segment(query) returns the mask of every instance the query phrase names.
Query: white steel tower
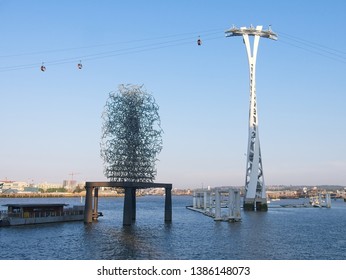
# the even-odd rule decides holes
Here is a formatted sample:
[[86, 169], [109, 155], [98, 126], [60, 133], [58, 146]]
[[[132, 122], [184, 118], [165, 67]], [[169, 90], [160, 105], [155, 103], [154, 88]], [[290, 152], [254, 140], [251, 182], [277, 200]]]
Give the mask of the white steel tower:
[[[270, 28], [267, 30], [262, 30], [262, 26], [257, 26], [254, 28], [251, 24], [250, 28], [243, 27], [239, 28], [233, 27], [225, 32], [227, 37], [238, 36], [242, 36], [245, 44], [248, 58], [250, 79], [250, 95], [249, 118], [249, 129], [246, 170], [244, 205], [244, 210], [252, 210], [263, 211], [267, 211], [267, 206], [266, 189], [264, 179], [261, 153], [260, 146], [258, 126], [258, 114], [256, 96], [255, 73], [257, 52], [260, 38], [261, 37], [277, 40], [277, 36]], [[249, 36], [254, 36], [253, 49], [251, 52]]]

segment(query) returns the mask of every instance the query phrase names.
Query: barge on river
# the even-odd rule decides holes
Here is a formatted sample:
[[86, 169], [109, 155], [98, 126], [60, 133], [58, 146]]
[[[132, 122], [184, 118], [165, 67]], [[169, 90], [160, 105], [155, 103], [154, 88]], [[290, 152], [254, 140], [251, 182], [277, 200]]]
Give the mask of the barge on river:
[[2, 206], [8, 206], [8, 210], [0, 211], [0, 227], [3, 226], [29, 225], [36, 224], [51, 223], [73, 221], [82, 221], [84, 218], [84, 206], [76, 206], [65, 208], [69, 204], [53, 204], [7, 204]]

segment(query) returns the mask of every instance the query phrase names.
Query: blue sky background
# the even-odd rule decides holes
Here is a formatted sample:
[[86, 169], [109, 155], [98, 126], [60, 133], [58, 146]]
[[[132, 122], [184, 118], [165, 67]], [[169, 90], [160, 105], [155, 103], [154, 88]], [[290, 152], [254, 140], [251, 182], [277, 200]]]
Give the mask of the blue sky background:
[[[175, 187], [197, 187], [244, 184], [248, 127], [249, 83], [246, 50], [240, 37], [225, 38], [224, 31], [232, 26], [262, 25], [278, 33], [279, 41], [274, 41], [261, 38], [257, 62], [257, 93], [261, 147], [266, 185], [331, 184], [346, 185], [346, 157], [345, 138], [346, 38], [344, 34], [346, 1], [223, 1], [219, 0], [159, 1], [151, 0], [110, 1], [82, 0], [38, 1], [2, 0], [0, 4], [0, 125], [1, 129], [0, 162], [0, 179], [16, 180], [40, 183], [46, 181], [60, 183], [74, 172], [78, 181], [106, 180], [103, 174], [103, 163], [100, 157], [101, 115], [109, 93], [123, 83], [142, 84], [153, 94], [159, 106], [163, 131], [163, 149], [159, 156], [156, 182], [172, 182]], [[39, 70], [43, 61], [47, 69], [45, 73]], [[78, 70], [76, 65], [81, 59], [83, 70]], [[202, 40], [202, 47], [196, 44], [199, 35]]]

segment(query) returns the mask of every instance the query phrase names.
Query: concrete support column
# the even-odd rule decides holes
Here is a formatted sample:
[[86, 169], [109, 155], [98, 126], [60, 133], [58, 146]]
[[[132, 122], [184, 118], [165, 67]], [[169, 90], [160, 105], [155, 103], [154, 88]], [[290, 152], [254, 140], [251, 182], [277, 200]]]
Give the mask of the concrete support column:
[[211, 207], [210, 201], [211, 203], [210, 197], [211, 193], [209, 190], [206, 194], [206, 209], [204, 210], [209, 211], [210, 211]]
[[221, 203], [220, 194], [219, 190], [215, 190], [215, 216], [214, 220], [221, 220]]
[[133, 198], [133, 192], [131, 187], [125, 187], [124, 208], [123, 206], [123, 225], [130, 225], [132, 224], [133, 212], [134, 207], [133, 204], [134, 203]]
[[136, 188], [132, 188], [132, 221], [135, 221], [136, 219]]
[[94, 200], [93, 198], [94, 202], [93, 213], [92, 218], [95, 220], [99, 219], [98, 218], [98, 187], [95, 187], [94, 192]]
[[171, 191], [171, 187], [166, 187], [165, 190], [165, 210], [164, 217], [165, 222], [171, 222], [172, 220], [172, 200]]
[[201, 194], [199, 191], [197, 194], [197, 208], [200, 209], [201, 207]]
[[209, 194], [209, 211], [212, 212], [213, 206], [213, 195], [211, 191]]
[[203, 201], [204, 199], [203, 204], [203, 209], [206, 210], [207, 208], [207, 193], [206, 190], [203, 194]]
[[228, 203], [228, 211], [229, 209], [228, 213], [229, 219], [234, 219], [234, 208], [235, 200], [234, 191], [233, 189], [229, 189], [229, 193], [228, 194], [229, 198]]
[[193, 191], [193, 208], [196, 208], [197, 206], [197, 196], [196, 198], [197, 194], [196, 191]]
[[241, 212], [240, 191], [238, 190], [234, 190], [234, 216], [236, 221], [242, 220], [241, 219]]
[[87, 223], [91, 223], [92, 221], [92, 197], [93, 187], [86, 185], [86, 194], [85, 201], [84, 218], [84, 222]]

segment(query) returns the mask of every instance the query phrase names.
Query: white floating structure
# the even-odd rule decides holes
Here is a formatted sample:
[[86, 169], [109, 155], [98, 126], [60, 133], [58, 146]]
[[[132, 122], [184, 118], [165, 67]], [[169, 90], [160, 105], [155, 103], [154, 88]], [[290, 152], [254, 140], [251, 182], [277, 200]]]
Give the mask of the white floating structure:
[[236, 222], [241, 220], [241, 212], [240, 191], [238, 188], [226, 187], [219, 187], [211, 189], [200, 189], [194, 190], [193, 197], [193, 207], [187, 207], [188, 209], [199, 212], [211, 217], [216, 221], [225, 221]]

